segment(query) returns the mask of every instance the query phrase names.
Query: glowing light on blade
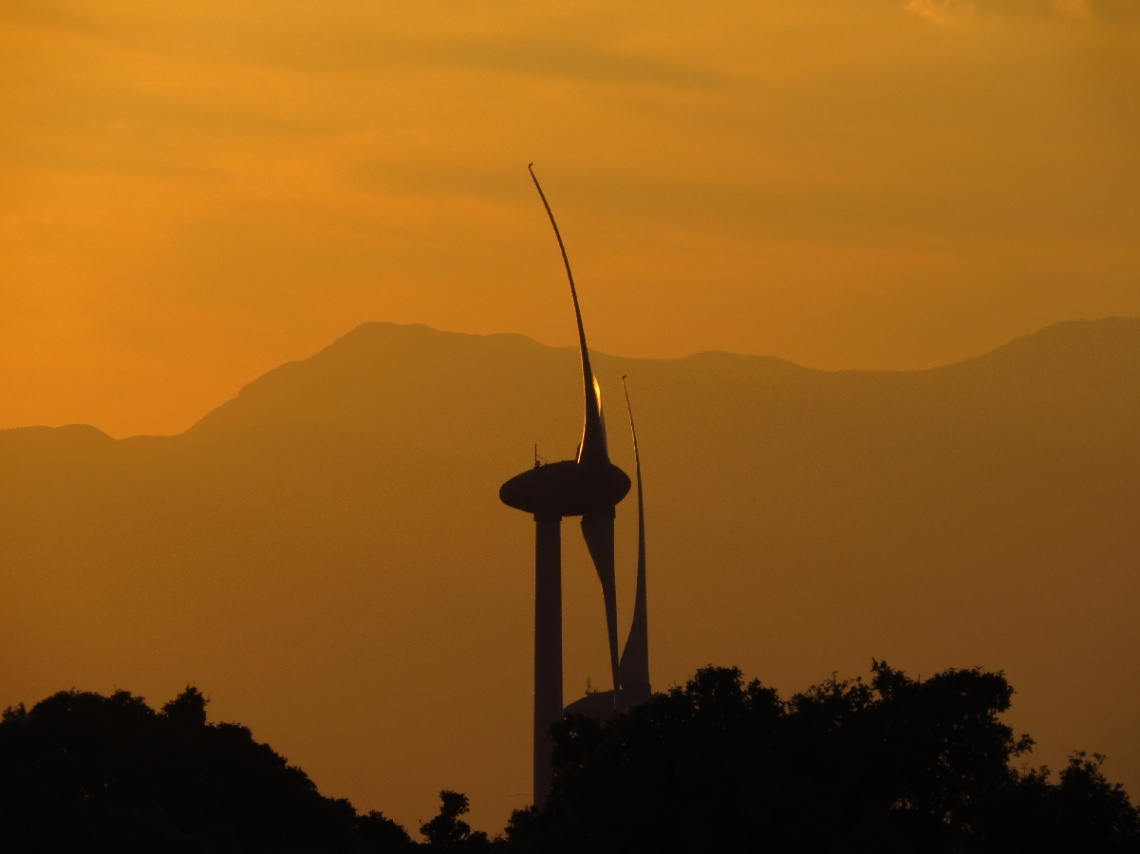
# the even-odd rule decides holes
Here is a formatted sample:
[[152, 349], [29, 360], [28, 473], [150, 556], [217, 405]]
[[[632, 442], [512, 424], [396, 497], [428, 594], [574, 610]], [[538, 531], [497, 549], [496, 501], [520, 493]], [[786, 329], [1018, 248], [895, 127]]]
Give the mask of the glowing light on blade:
[[548, 215], [556, 236], [569, 282], [576, 318], [579, 336], [585, 398], [585, 420], [578, 458], [579, 465], [591, 470], [601, 470], [610, 464], [608, 452], [604, 423], [601, 412], [601, 393], [600, 386], [592, 372], [580, 308], [568, 256], [553, 213], [533, 169], [533, 164], [528, 164], [528, 169]]

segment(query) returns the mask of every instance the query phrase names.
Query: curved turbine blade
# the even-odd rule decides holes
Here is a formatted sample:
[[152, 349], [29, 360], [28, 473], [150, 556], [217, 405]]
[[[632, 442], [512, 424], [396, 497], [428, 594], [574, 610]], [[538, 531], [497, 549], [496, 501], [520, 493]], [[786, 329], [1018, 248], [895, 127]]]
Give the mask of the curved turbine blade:
[[595, 509], [582, 517], [581, 528], [602, 587], [606, 618], [615, 699], [620, 683], [619, 677], [617, 628], [615, 566], [614, 553], [614, 532], [615, 508], [611, 505]]
[[646, 573], [644, 510], [641, 467], [635, 426], [624, 376], [623, 382], [634, 448], [638, 505], [638, 556], [635, 601], [631, 628], [620, 659], [619, 669], [623, 706], [635, 705], [648, 700], [651, 695], [648, 653]]
[[602, 417], [600, 387], [592, 372], [580, 309], [568, 256], [552, 211], [533, 169], [533, 164], [528, 164], [528, 170], [541, 198], [555, 233], [569, 281], [578, 329], [585, 396], [585, 423], [577, 462], [591, 470], [604, 469], [610, 462], [608, 454], [604, 421]]

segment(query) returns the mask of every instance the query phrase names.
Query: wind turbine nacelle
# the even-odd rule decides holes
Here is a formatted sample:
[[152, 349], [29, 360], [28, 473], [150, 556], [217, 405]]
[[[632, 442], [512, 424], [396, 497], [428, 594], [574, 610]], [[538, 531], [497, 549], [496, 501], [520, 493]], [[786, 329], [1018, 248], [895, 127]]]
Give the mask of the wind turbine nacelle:
[[573, 459], [534, 467], [512, 478], [502, 485], [499, 495], [502, 502], [511, 507], [539, 516], [582, 516], [604, 507], [613, 507], [625, 497], [631, 488], [631, 480], [621, 469], [611, 463], [596, 471], [586, 470]]

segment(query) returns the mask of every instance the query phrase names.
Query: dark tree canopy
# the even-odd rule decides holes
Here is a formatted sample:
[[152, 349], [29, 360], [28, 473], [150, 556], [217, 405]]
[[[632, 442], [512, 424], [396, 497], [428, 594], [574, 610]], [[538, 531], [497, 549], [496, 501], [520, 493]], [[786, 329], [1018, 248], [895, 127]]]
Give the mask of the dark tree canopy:
[[831, 680], [787, 700], [757, 681], [745, 682], [737, 669], [705, 668], [690, 681], [604, 723], [578, 716], [556, 725], [553, 785], [546, 805], [514, 813], [506, 840], [470, 829], [466, 795], [444, 789], [438, 816], [421, 824], [422, 844], [378, 811], [359, 816], [349, 802], [322, 797], [308, 777], [238, 724], [206, 722], [207, 699], [192, 686], [157, 712], [125, 690], [109, 695], [63, 691], [31, 707], [10, 707], [0, 720], [0, 852], [335, 852], [381, 854], [419, 850], [457, 852], [725, 852], [892, 852], [1140, 854], [1140, 816], [1121, 787], [1105, 780], [1101, 755], [1076, 753], [1055, 780], [1046, 769], [1014, 766], [1032, 745], [999, 720], [1014, 692], [1000, 673], [952, 669], [920, 682], [877, 662], [870, 682]]
[[1110, 785], [1100, 772], [1101, 757], [1076, 756], [1054, 784], [1046, 770], [1018, 771], [1011, 762], [1029, 750], [1032, 740], [1015, 735], [997, 716], [1008, 709], [1013, 691], [1001, 673], [950, 669], [921, 682], [880, 663], [874, 663], [871, 682], [830, 680], [787, 701], [756, 681], [745, 683], [737, 669], [705, 668], [687, 683], [605, 723], [578, 716], [555, 726], [554, 781], [545, 807], [516, 812], [507, 833], [516, 850], [542, 852], [1008, 852], [1140, 852], [1140, 820], [1120, 785]]
[[403, 829], [376, 812], [359, 818], [349, 802], [322, 797], [304, 772], [290, 765], [267, 745], [256, 742], [247, 728], [231, 723], [206, 724], [204, 696], [191, 686], [157, 713], [140, 698], [122, 690], [109, 696], [72, 691], [58, 693], [27, 709], [22, 705], [7, 710], [0, 721], [0, 850], [16, 852], [245, 852], [404, 851], [414, 846]]
[[495, 846], [484, 831], [472, 831], [469, 824], [460, 818], [469, 811], [468, 798], [463, 794], [448, 790], [440, 791], [441, 804], [440, 813], [433, 819], [421, 825], [420, 830], [432, 850], [448, 852], [491, 852]]

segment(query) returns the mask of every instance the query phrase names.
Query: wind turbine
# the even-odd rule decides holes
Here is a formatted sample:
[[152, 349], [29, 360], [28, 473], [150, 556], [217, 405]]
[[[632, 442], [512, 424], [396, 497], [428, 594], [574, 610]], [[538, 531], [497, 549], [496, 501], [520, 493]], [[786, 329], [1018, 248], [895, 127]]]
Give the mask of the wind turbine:
[[648, 652], [647, 602], [644, 508], [641, 465], [636, 431], [627, 387], [623, 376], [623, 386], [634, 448], [638, 511], [638, 550], [635, 601], [631, 628], [624, 647], [619, 665], [620, 691], [620, 707], [625, 708], [642, 703], [651, 697]]
[[628, 391], [623, 375], [623, 386], [632, 436], [635, 461], [638, 504], [638, 553], [636, 587], [632, 624], [619, 663], [619, 681], [617, 691], [592, 692], [568, 705], [564, 710], [566, 715], [580, 714], [599, 719], [609, 718], [613, 714], [644, 702], [651, 697], [648, 656], [648, 644], [644, 502], [639, 449]]
[[629, 477], [609, 460], [599, 384], [592, 371], [579, 303], [568, 257], [557, 223], [531, 165], [527, 166], [554, 229], [569, 281], [579, 337], [585, 405], [583, 436], [576, 459], [541, 465], [536, 458], [535, 467], [512, 478], [500, 487], [500, 499], [507, 505], [534, 515], [536, 530], [535, 565], [535, 681], [534, 704], [534, 804], [540, 804], [548, 792], [550, 780], [550, 726], [562, 717], [561, 519], [567, 516], [582, 516], [581, 529], [602, 586], [615, 702], [621, 683], [618, 653], [614, 545], [614, 522], [617, 505], [632, 487]]

